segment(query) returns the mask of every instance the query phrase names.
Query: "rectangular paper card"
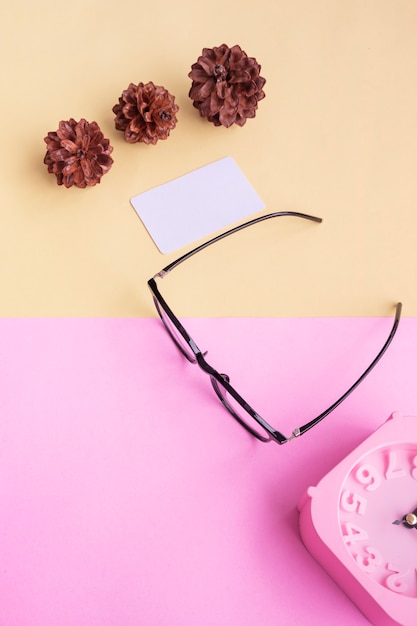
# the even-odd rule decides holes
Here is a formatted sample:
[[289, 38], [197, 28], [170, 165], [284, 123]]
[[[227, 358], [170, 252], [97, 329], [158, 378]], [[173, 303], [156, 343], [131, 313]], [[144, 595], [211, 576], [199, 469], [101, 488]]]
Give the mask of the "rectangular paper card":
[[249, 216], [263, 209], [265, 205], [232, 158], [226, 157], [131, 198], [131, 203], [161, 253], [168, 253], [208, 235]]

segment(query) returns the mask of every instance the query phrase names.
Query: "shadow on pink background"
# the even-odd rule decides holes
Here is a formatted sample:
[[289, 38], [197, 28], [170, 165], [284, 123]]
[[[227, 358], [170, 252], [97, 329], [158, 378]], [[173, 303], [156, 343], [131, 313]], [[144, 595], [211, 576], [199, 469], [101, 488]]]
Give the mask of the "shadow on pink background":
[[[243, 626], [289, 624], [345, 624], [365, 626], [368, 622], [306, 551], [299, 537], [297, 503], [305, 491], [395, 410], [417, 415], [417, 319], [403, 318], [394, 341], [381, 362], [354, 394], [309, 434], [284, 446], [256, 442], [228, 415], [215, 396], [207, 377], [178, 354], [156, 319], [0, 319], [0, 626]], [[287, 434], [331, 404], [368, 365], [389, 334], [391, 318], [330, 319], [192, 319], [185, 322], [212, 365], [227, 373], [245, 398], [272, 424]]]

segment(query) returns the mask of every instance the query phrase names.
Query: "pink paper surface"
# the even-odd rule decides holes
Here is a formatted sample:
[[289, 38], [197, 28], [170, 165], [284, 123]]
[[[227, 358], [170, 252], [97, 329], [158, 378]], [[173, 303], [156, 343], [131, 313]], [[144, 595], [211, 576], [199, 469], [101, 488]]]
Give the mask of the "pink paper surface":
[[[0, 626], [228, 626], [330, 624], [365, 625], [369, 623], [306, 551], [299, 537], [297, 503], [307, 487], [314, 483], [394, 411], [417, 414], [416, 372], [417, 319], [402, 318], [396, 338], [381, 362], [354, 394], [309, 434], [282, 447], [253, 441], [219, 404], [205, 375], [178, 355], [156, 319], [0, 319]], [[230, 375], [232, 382], [264, 417], [287, 434], [329, 405], [366, 367], [387, 336], [392, 322], [389, 318], [331, 319], [192, 319], [184, 321], [213, 366]]]

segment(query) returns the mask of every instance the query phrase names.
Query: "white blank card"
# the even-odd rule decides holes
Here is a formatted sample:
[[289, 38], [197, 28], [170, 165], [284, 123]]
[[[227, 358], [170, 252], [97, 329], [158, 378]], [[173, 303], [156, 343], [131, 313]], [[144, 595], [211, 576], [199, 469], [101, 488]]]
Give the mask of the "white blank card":
[[265, 205], [231, 157], [226, 157], [131, 198], [131, 203], [159, 250], [163, 253], [170, 252], [224, 228], [263, 209]]

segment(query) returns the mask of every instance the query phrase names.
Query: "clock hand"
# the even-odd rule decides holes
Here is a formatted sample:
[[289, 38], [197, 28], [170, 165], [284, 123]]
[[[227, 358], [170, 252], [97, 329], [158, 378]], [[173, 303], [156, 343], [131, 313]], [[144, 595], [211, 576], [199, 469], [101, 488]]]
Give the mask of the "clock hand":
[[401, 520], [396, 520], [392, 522], [395, 525], [403, 525], [408, 528], [417, 528], [417, 508], [412, 511], [412, 512], [405, 515], [403, 517]]

